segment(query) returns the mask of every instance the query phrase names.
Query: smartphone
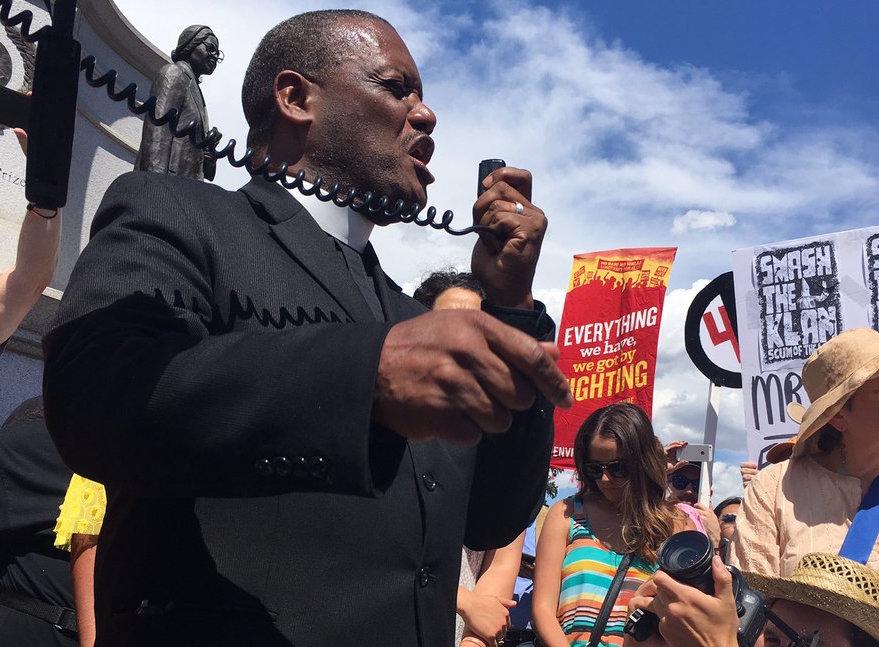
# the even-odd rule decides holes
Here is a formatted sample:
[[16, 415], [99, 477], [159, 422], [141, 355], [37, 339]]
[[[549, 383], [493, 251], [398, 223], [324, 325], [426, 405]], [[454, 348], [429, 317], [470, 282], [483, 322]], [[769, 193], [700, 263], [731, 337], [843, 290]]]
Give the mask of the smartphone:
[[20, 128], [27, 129], [30, 110], [30, 97], [23, 94], [4, 87], [0, 87], [0, 125], [12, 128]]
[[690, 462], [713, 462], [713, 446], [709, 444], [689, 444], [677, 450], [677, 461]]
[[711, 487], [711, 483], [710, 466], [713, 461], [713, 446], [710, 444], [689, 444], [684, 447], [677, 450], [677, 461], [701, 463], [701, 466], [698, 493], [698, 502], [706, 507], [710, 507]]

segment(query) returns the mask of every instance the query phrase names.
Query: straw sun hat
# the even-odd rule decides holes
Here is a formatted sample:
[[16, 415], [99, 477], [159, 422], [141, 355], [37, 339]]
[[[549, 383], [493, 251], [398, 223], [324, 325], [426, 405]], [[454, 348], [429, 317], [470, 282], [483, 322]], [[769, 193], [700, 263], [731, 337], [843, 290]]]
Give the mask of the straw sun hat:
[[879, 573], [860, 563], [833, 554], [823, 553], [811, 553], [803, 556], [794, 572], [787, 578], [770, 577], [754, 573], [745, 573], [745, 577], [751, 586], [764, 594], [770, 599], [780, 598], [824, 610], [845, 620], [861, 629], [875, 639], [879, 639]]
[[800, 423], [800, 430], [793, 448], [793, 456], [802, 455], [807, 440], [832, 419], [852, 394], [879, 372], [879, 332], [866, 328], [857, 328], [840, 333], [819, 347], [805, 362], [802, 372], [802, 379], [811, 404], [807, 409], [797, 402], [791, 402], [786, 409], [792, 420]]

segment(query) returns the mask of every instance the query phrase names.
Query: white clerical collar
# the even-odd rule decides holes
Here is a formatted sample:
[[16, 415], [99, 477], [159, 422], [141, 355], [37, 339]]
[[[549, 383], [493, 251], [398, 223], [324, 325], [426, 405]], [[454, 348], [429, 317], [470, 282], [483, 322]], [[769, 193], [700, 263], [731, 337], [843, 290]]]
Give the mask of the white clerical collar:
[[324, 202], [313, 196], [307, 196], [292, 188], [290, 193], [309, 213], [325, 233], [344, 243], [358, 252], [363, 254], [375, 224], [359, 213], [349, 208], [341, 208], [331, 202]]

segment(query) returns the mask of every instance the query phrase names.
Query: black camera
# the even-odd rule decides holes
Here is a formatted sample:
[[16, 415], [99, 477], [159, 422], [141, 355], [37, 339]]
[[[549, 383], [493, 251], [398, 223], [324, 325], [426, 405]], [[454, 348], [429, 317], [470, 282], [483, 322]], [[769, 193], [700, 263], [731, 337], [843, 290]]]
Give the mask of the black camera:
[[[659, 548], [658, 561], [661, 569], [677, 581], [691, 586], [709, 595], [714, 595], [714, 582], [712, 572], [712, 560], [714, 553], [710, 540], [699, 531], [683, 531], [670, 536]], [[748, 586], [738, 569], [728, 566], [733, 578], [733, 589], [739, 621], [738, 642], [740, 647], [752, 647], [762, 630], [767, 618], [764, 596]], [[654, 634], [658, 634], [659, 618], [651, 612], [638, 609], [630, 614], [624, 630], [638, 641], [643, 641]]]

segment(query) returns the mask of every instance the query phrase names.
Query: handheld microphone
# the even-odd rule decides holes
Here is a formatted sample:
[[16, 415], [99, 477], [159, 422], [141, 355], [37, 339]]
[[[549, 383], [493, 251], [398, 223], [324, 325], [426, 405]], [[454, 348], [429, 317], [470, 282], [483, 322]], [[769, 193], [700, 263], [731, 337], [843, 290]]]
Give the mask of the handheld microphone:
[[481, 196], [485, 189], [482, 184], [485, 178], [498, 168], [506, 167], [505, 161], [501, 159], [487, 159], [480, 162], [478, 170], [478, 174], [477, 197]]

